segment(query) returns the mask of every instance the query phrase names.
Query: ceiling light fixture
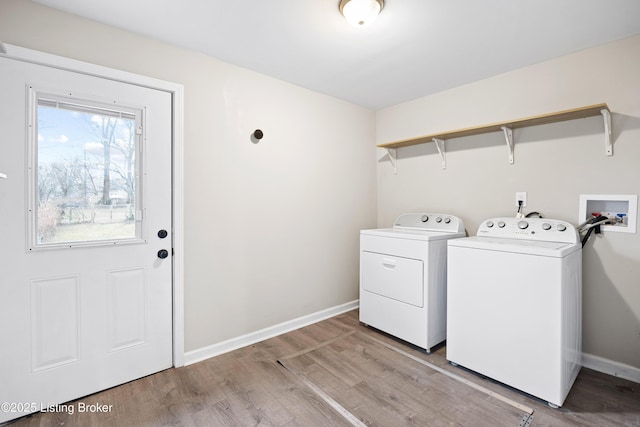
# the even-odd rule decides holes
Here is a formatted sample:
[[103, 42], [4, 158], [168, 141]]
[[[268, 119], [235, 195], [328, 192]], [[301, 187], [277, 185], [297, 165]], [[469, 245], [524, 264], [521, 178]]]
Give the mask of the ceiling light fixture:
[[359, 28], [365, 27], [374, 21], [384, 6], [384, 0], [340, 0], [339, 7], [340, 11], [344, 16], [349, 24]]

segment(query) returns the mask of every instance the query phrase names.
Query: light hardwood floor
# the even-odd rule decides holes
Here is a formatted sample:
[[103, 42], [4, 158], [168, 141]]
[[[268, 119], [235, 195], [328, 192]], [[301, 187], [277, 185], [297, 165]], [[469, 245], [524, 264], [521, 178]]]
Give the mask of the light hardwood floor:
[[[16, 421], [10, 426], [255, 426], [344, 426], [359, 425], [396, 426], [404, 425], [427, 426], [640, 426], [640, 384], [631, 382], [583, 368], [562, 409], [552, 409], [539, 400], [449, 364], [445, 359], [446, 348], [442, 346], [429, 354], [359, 323], [355, 310], [304, 328], [186, 367], [168, 370], [69, 403], [75, 410], [35, 414]], [[111, 405], [110, 411], [103, 413], [78, 413], [80, 405]]]

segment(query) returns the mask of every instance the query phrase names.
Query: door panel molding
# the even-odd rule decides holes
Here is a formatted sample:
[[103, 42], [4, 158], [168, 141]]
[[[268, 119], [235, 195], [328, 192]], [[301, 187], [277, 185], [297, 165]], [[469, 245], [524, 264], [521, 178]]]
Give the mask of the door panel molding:
[[[76, 362], [80, 359], [79, 350], [79, 340], [81, 324], [80, 319], [80, 291], [79, 283], [80, 279], [78, 275], [62, 277], [43, 278], [31, 281], [31, 321], [32, 329], [31, 333], [32, 349], [32, 373]], [[52, 324], [51, 319], [55, 320]]]
[[[134, 268], [107, 272], [108, 280], [108, 316], [109, 338], [110, 342], [109, 351], [115, 351], [145, 343], [147, 333], [146, 324], [147, 309], [146, 305], [148, 288], [147, 273], [145, 267]], [[143, 311], [137, 310], [140, 306], [144, 307]]]

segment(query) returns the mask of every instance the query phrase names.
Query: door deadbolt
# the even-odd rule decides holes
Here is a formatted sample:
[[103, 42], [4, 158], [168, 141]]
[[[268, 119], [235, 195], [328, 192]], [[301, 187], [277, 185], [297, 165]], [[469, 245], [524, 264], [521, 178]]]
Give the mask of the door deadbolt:
[[165, 249], [160, 249], [157, 254], [158, 258], [163, 259], [167, 258], [169, 256], [169, 252]]
[[166, 230], [162, 229], [160, 230], [159, 230], [157, 234], [160, 239], [164, 239], [165, 238], [168, 236], [168, 232]]

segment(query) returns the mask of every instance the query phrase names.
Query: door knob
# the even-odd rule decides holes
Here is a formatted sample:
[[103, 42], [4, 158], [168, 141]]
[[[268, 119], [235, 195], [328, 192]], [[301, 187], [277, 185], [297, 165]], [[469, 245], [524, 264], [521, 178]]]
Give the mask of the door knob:
[[158, 258], [163, 259], [167, 258], [169, 256], [169, 252], [165, 249], [160, 249], [157, 254]]

